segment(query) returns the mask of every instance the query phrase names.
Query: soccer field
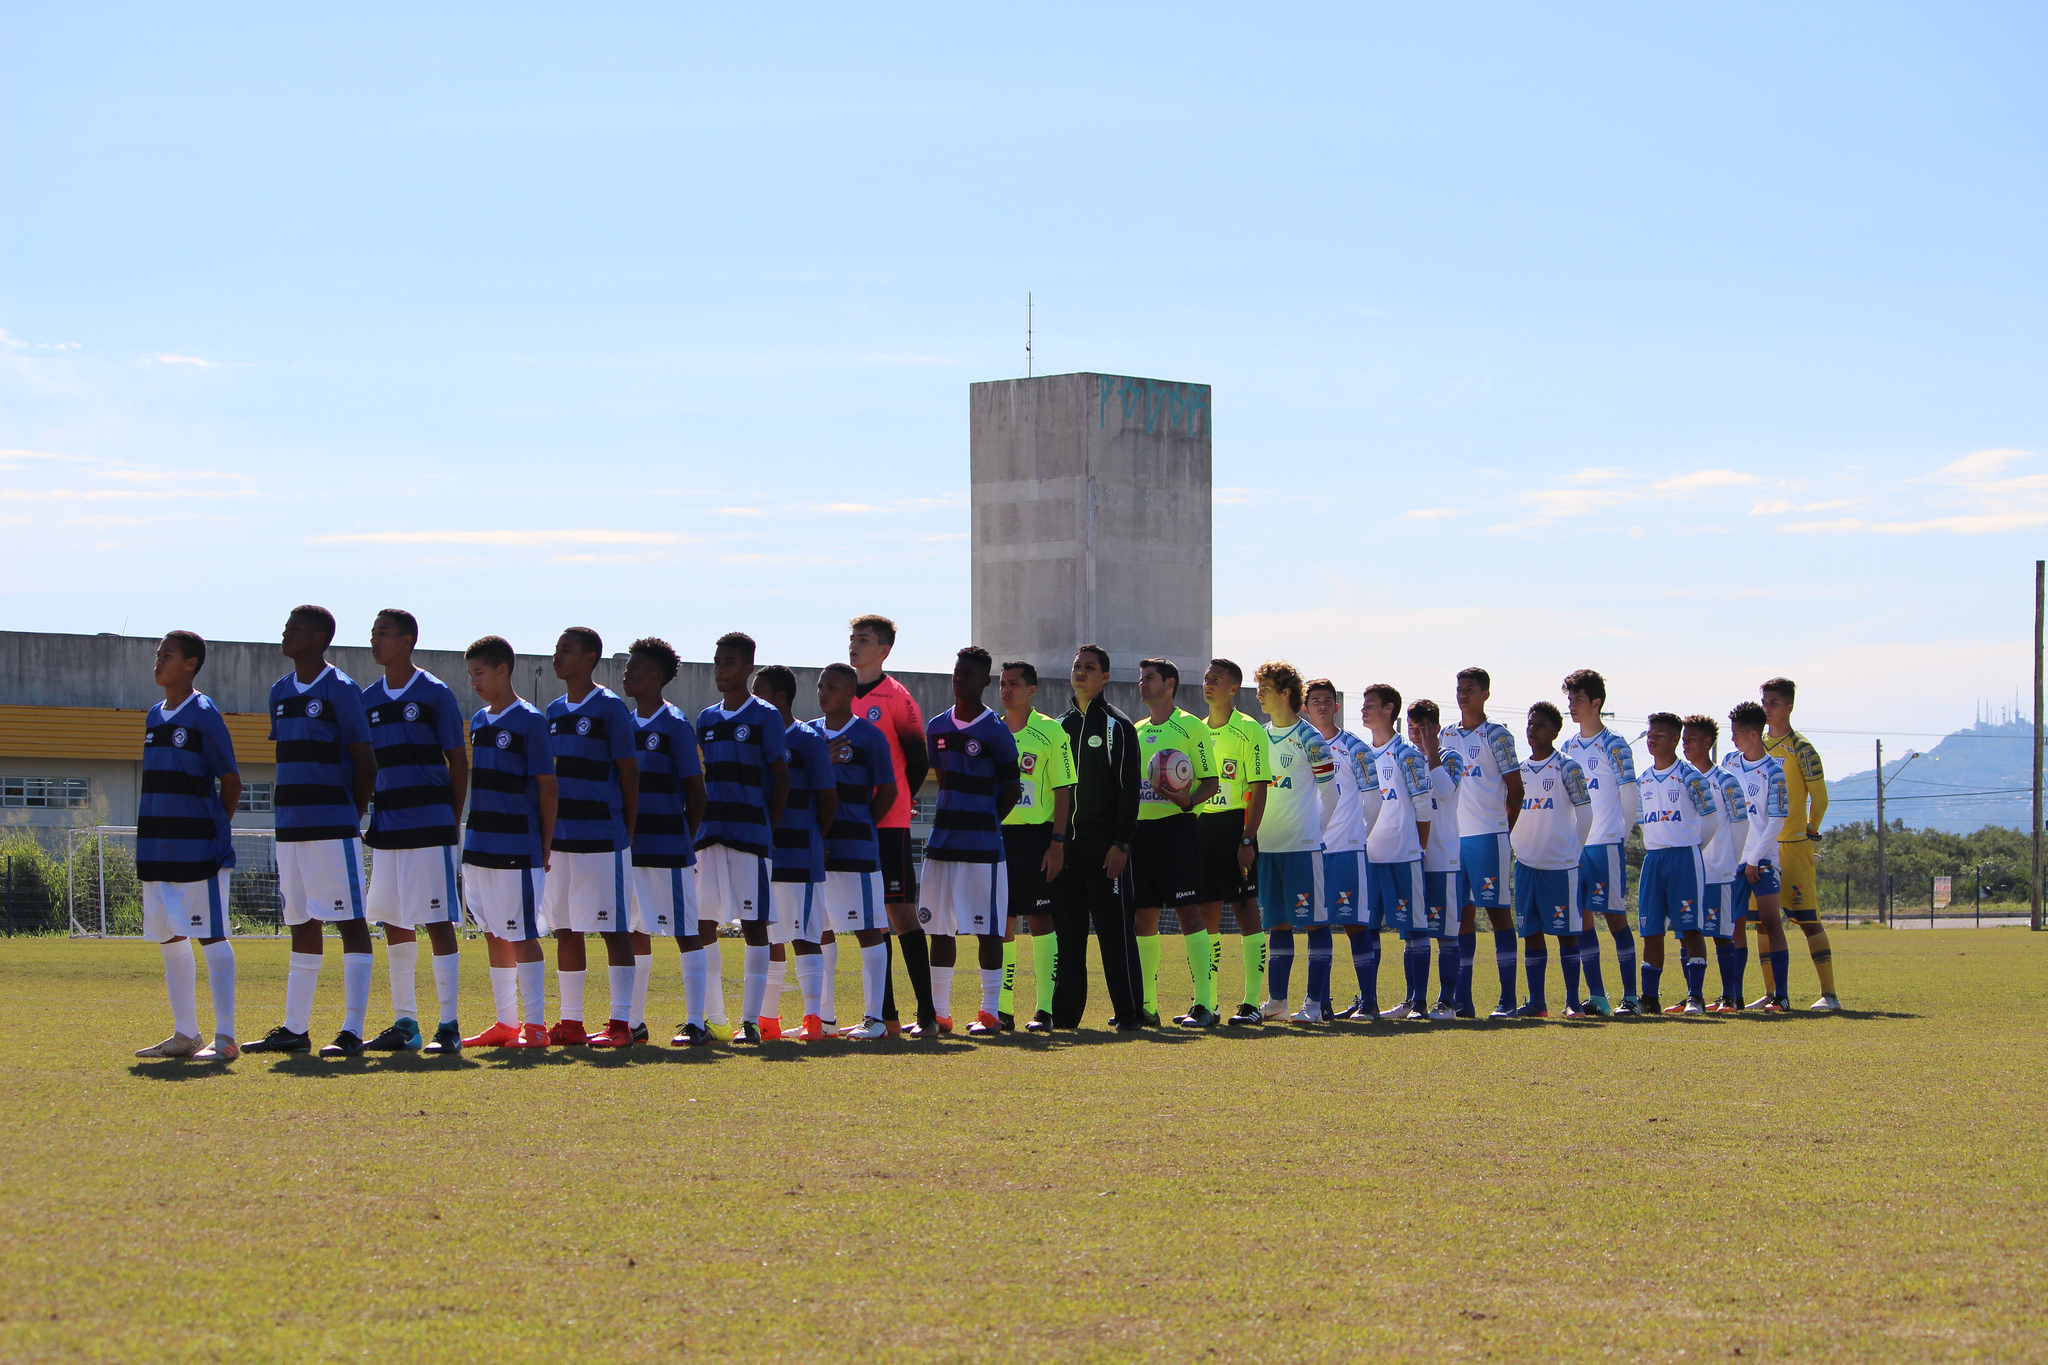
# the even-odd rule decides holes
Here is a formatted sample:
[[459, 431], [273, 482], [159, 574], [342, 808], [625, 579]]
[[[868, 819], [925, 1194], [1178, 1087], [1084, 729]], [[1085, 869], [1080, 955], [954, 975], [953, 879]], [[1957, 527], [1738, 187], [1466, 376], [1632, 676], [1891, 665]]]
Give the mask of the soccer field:
[[[1835, 936], [1847, 1015], [1335, 1027], [1116, 1038], [1096, 1028], [1047, 1040], [642, 1049], [233, 1063], [135, 1062], [131, 1050], [166, 1033], [159, 952], [146, 943], [0, 940], [5, 1139], [0, 1358], [16, 1360], [1046, 1360], [1779, 1358], [2037, 1360], [2048, 1354], [2042, 1011], [2048, 1007], [2048, 938], [2018, 931], [1868, 932]], [[286, 944], [242, 940], [242, 1034], [260, 1035], [281, 1004]], [[679, 997], [671, 958], [659, 958], [654, 1029], [665, 1037]], [[466, 1020], [488, 1016], [480, 954], [471, 947]], [[332, 956], [315, 1028], [333, 1032], [340, 982]], [[1795, 942], [1795, 986], [1811, 998], [1811, 975]], [[1185, 996], [1169, 961], [1163, 1001]]]

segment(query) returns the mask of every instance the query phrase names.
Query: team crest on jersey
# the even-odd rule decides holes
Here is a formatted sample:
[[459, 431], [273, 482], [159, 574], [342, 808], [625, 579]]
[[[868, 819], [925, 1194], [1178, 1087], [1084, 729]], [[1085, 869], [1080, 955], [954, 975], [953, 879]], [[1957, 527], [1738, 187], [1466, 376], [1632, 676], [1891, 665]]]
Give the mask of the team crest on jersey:
[[1226, 758], [1221, 765], [1221, 776], [1227, 780], [1236, 780], [1238, 764], [1235, 758]]
[[509, 731], [500, 730], [495, 737], [495, 746], [501, 750], [509, 749], [511, 742], [511, 735]]
[[1037, 757], [1036, 753], [1027, 753], [1020, 755], [1020, 768], [1023, 774], [1028, 776], [1035, 772]]
[[659, 733], [650, 733], [646, 738], [644, 747], [650, 752], [659, 750], [660, 740]]
[[1553, 789], [1555, 782], [1554, 778], [1547, 776], [1542, 779], [1541, 784], [1544, 790], [1548, 791]]
[[871, 705], [866, 712], [866, 718], [871, 722], [879, 722], [882, 717], [882, 709], [877, 705]]
[[407, 703], [403, 709], [403, 714], [406, 721], [413, 722], [419, 720], [420, 709], [417, 703]]
[[971, 756], [978, 756], [981, 751], [981, 745], [979, 741], [971, 738], [966, 743], [966, 752]]
[[582, 717], [577, 720], [575, 728], [576, 732], [579, 736], [585, 736], [589, 735], [591, 728], [590, 720], [586, 717]]
[[750, 732], [750, 727], [743, 724], [735, 728], [734, 736], [737, 741], [744, 741], [748, 739]]
[[1088, 737], [1087, 742], [1088, 747], [1095, 748], [1100, 748], [1103, 742], [1102, 735], [1093, 735]]
[[323, 704], [318, 698], [307, 701], [305, 713], [308, 718], [316, 718], [322, 714]]
[[173, 730], [171, 738], [174, 747], [185, 747], [188, 739], [188, 731], [181, 726]]
[[1290, 767], [1293, 760], [1293, 754], [1284, 751], [1274, 755], [1280, 767]]

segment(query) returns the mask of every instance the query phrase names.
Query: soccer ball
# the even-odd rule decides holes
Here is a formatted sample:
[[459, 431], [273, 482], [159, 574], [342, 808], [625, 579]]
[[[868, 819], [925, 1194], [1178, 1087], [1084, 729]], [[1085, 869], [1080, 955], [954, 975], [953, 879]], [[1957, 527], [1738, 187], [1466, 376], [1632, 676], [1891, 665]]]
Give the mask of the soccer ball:
[[1148, 765], [1147, 779], [1158, 796], [1171, 800], [1184, 796], [1192, 785], [1193, 777], [1191, 761], [1185, 753], [1174, 749], [1163, 749], [1153, 755]]

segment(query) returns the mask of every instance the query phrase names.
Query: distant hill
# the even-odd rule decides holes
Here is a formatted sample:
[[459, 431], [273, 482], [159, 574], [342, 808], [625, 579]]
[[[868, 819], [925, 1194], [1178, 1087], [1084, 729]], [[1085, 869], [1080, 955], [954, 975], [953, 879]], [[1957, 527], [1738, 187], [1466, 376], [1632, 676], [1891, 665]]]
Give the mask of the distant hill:
[[[1906, 826], [1963, 834], [1990, 824], [2026, 830], [2031, 818], [2031, 721], [1984, 723], [1950, 734], [1917, 758], [1893, 757], [1887, 742], [1885, 814], [1888, 822], [1903, 821]], [[1834, 828], [1850, 822], [1874, 820], [1875, 804], [1873, 770], [1829, 776], [1830, 804], [1823, 827]]]

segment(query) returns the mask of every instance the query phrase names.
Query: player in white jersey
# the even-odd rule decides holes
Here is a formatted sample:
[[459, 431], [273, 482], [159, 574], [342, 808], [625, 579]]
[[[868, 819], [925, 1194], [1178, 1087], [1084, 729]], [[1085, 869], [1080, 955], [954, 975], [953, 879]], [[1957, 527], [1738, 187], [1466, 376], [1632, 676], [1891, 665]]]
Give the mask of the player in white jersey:
[[[1589, 1011], [1602, 1015], [1638, 1013], [1636, 948], [1626, 913], [1625, 842], [1641, 808], [1631, 746], [1605, 726], [1601, 715], [1606, 699], [1604, 678], [1592, 669], [1580, 669], [1564, 678], [1570, 718], [1578, 724], [1578, 731], [1558, 747], [1584, 771], [1594, 810], [1593, 828], [1582, 856], [1579, 895], [1586, 923], [1579, 950]], [[1618, 1007], [1611, 1006], [1604, 990], [1596, 915], [1603, 915], [1615, 942], [1624, 995]]]
[[1725, 1012], [1730, 1001], [1740, 1004], [1741, 983], [1734, 938], [1736, 901], [1735, 883], [1749, 831], [1747, 812], [1740, 781], [1715, 761], [1719, 727], [1714, 719], [1699, 713], [1685, 717], [1681, 745], [1685, 760], [1705, 775], [1724, 817], [1715, 835], [1703, 848], [1702, 857], [1706, 883], [1706, 923], [1702, 931], [1713, 938], [1723, 993], [1706, 1007], [1708, 1013]]
[[1592, 826], [1592, 805], [1581, 768], [1553, 747], [1562, 727], [1562, 716], [1553, 704], [1539, 701], [1529, 709], [1526, 732], [1532, 756], [1520, 766], [1523, 793], [1520, 816], [1511, 835], [1514, 860], [1514, 901], [1523, 942], [1530, 1000], [1512, 1014], [1522, 1018], [1547, 1018], [1545, 994], [1547, 966], [1545, 933], [1556, 936], [1567, 987], [1567, 1018], [1584, 1018], [1578, 999], [1579, 976], [1575, 948], [1583, 923], [1577, 890], [1579, 860]]
[[1289, 978], [1295, 951], [1293, 931], [1297, 925], [1329, 942], [1320, 884], [1320, 852], [1323, 809], [1335, 768], [1328, 748], [1315, 728], [1300, 716], [1305, 687], [1299, 671], [1285, 661], [1268, 661], [1255, 672], [1258, 700], [1270, 719], [1265, 728], [1272, 756], [1272, 775], [1258, 837], [1258, 888], [1263, 926], [1269, 935], [1269, 998], [1258, 1008], [1261, 1020], [1286, 1019]]
[[1718, 804], [1703, 773], [1677, 756], [1684, 722], [1672, 712], [1655, 712], [1648, 717], [1647, 747], [1653, 763], [1640, 777], [1642, 792], [1640, 823], [1644, 836], [1645, 854], [1638, 887], [1638, 918], [1643, 941], [1642, 1010], [1649, 1015], [1661, 1010], [1659, 991], [1665, 956], [1665, 933], [1674, 926], [1681, 934], [1682, 964], [1688, 996], [1668, 1013], [1705, 1014], [1703, 988], [1706, 966], [1704, 935], [1705, 869], [1701, 849], [1712, 841], [1721, 823]]
[[[1491, 1014], [1496, 1019], [1515, 1015], [1517, 940], [1509, 878], [1513, 857], [1508, 837], [1521, 812], [1524, 792], [1513, 736], [1507, 728], [1486, 718], [1485, 706], [1490, 694], [1490, 678], [1485, 669], [1474, 667], [1460, 670], [1455, 681], [1460, 723], [1441, 730], [1442, 746], [1461, 755], [1462, 776], [1458, 784], [1459, 869], [1457, 890], [1461, 914], [1461, 945], [1468, 934], [1476, 948], [1476, 909], [1487, 910], [1494, 942], [1500, 983], [1500, 1004]], [[1472, 950], [1466, 949], [1460, 967], [1460, 1002], [1471, 1004]]]
[[1373, 782], [1367, 758], [1371, 746], [1357, 735], [1338, 727], [1342, 701], [1330, 679], [1311, 679], [1306, 685], [1305, 715], [1329, 747], [1334, 765], [1329, 798], [1323, 808], [1322, 853], [1324, 907], [1330, 924], [1346, 932], [1359, 987], [1354, 1003], [1336, 1012], [1329, 994], [1329, 968], [1318, 966], [1314, 930], [1311, 934], [1310, 1002], [1319, 1001], [1322, 1017], [1375, 1019], [1377, 1012], [1376, 984], [1380, 960], [1379, 936], [1366, 914], [1367, 880], [1365, 846], [1367, 830], [1364, 799]]
[[1443, 932], [1441, 922], [1431, 925], [1423, 868], [1423, 849], [1429, 838], [1430, 792], [1427, 757], [1399, 735], [1401, 696], [1393, 686], [1382, 683], [1368, 686], [1361, 702], [1361, 720], [1369, 732], [1373, 787], [1366, 795], [1369, 930], [1376, 933], [1382, 926], [1398, 934], [1404, 943], [1405, 994], [1401, 1004], [1379, 1017], [1400, 1020], [1423, 1020], [1428, 1018], [1424, 1003], [1427, 987], [1430, 940]]
[[1766, 712], [1758, 702], [1741, 702], [1729, 713], [1732, 750], [1722, 764], [1741, 783], [1749, 829], [1734, 887], [1738, 992], [1728, 1008], [1741, 1010], [1740, 981], [1748, 956], [1746, 921], [1754, 919], [1758, 926], [1758, 955], [1767, 977], [1765, 995], [1755, 1003], [1771, 1013], [1790, 1008], [1784, 992], [1789, 957], [1780, 906], [1779, 837], [1790, 811], [1787, 782], [1781, 761], [1767, 752], [1765, 741]]
[[1456, 888], [1459, 859], [1459, 835], [1457, 821], [1458, 787], [1463, 762], [1457, 751], [1440, 746], [1440, 710], [1433, 700], [1421, 699], [1408, 705], [1408, 739], [1428, 760], [1431, 804], [1428, 839], [1423, 852], [1425, 895], [1432, 925], [1439, 928], [1439, 997], [1428, 1013], [1431, 1020], [1444, 1021], [1475, 1016], [1468, 993], [1460, 993], [1469, 984], [1469, 969], [1473, 935], [1462, 931]]

